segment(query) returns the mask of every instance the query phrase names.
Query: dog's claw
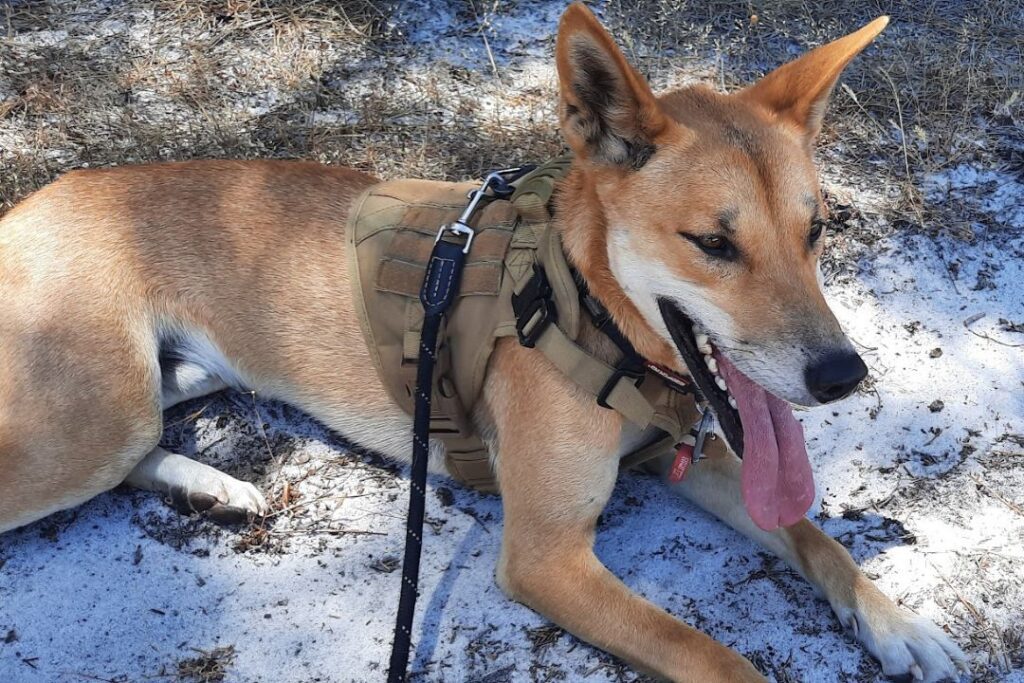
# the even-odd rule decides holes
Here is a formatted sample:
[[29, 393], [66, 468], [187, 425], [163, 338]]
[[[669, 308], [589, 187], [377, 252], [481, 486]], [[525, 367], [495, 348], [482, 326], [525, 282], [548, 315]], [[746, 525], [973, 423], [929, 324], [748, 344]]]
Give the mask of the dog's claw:
[[257, 489], [250, 484], [232, 481], [230, 486], [219, 486], [219, 494], [210, 493], [206, 491], [188, 491], [182, 487], [174, 487], [168, 492], [171, 505], [180, 513], [186, 515], [197, 513], [204, 513], [212, 520], [223, 525], [235, 525], [242, 524], [258, 516], [266, 514], [268, 508], [264, 499]]
[[915, 663], [910, 668], [910, 672], [914, 680], [920, 681], [924, 680], [924, 674], [920, 666]]
[[859, 635], [859, 624], [855, 613], [851, 613], [849, 619], [843, 623], [844, 627], [851, 631], [852, 634], [856, 639]]

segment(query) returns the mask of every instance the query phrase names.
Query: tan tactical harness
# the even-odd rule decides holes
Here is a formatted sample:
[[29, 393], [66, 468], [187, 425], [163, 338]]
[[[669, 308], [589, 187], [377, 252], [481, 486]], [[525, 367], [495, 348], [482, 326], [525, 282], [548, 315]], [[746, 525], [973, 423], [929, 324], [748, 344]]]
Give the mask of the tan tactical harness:
[[[656, 427], [665, 434], [624, 457], [622, 466], [631, 466], [670, 451], [688, 432], [698, 416], [692, 398], [680, 392], [680, 384], [649, 368], [627, 373], [597, 358], [576, 343], [582, 325], [596, 324], [581, 308], [581, 294], [565, 256], [549, 205], [556, 183], [567, 173], [571, 159], [558, 157], [515, 182], [515, 193], [508, 199], [492, 199], [473, 220], [476, 232], [463, 274], [459, 298], [440, 333], [430, 432], [446, 446], [446, 464], [453, 477], [481, 491], [498, 491], [487, 447], [475, 431], [472, 415], [483, 385], [496, 338], [519, 335], [521, 342], [542, 352], [557, 368], [606, 407], [614, 409], [639, 428]], [[379, 376], [393, 399], [412, 415], [419, 338], [423, 320], [419, 294], [438, 226], [449, 224], [460, 214], [476, 184], [397, 180], [370, 187], [354, 205], [347, 232], [355, 301], [363, 332]]]

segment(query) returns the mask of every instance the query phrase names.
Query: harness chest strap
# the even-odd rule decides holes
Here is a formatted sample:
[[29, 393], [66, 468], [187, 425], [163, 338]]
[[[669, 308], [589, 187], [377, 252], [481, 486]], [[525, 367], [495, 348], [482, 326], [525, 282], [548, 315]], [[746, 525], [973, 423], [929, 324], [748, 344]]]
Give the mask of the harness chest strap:
[[[658, 427], [665, 436], [625, 457], [624, 467], [670, 451], [695, 421], [693, 401], [675, 391], [655, 372], [625, 372], [590, 354], [576, 342], [582, 324], [593, 324], [581, 310], [579, 290], [568, 265], [548, 207], [556, 182], [568, 171], [569, 159], [562, 158], [546, 163], [519, 181], [511, 200], [494, 200], [478, 213], [473, 225], [477, 232], [464, 273], [462, 289], [440, 336], [435, 375], [431, 435], [445, 443], [448, 472], [461, 481], [482, 491], [497, 491], [488, 449], [473, 428], [472, 411], [482, 389], [487, 363], [497, 337], [517, 335], [546, 356], [558, 369], [605, 406], [615, 410], [639, 428]], [[423, 317], [418, 295], [437, 225], [450, 222], [466, 204], [466, 193], [474, 185], [415, 181], [394, 181], [370, 188], [356, 204], [347, 229], [356, 308], [376, 368], [391, 397], [411, 415], [419, 333]]]

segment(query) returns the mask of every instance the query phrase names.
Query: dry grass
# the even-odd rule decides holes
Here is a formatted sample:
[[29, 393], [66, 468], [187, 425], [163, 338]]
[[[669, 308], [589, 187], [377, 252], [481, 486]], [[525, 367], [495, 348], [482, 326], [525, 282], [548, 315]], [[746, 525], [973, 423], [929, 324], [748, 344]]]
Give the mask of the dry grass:
[[[523, 60], [504, 52], [492, 23], [538, 2], [470, 3], [457, 12], [466, 45], [486, 44], [488, 66], [479, 70], [433, 60], [405, 38], [412, 29], [389, 2], [286, 0], [11, 0], [0, 7], [0, 212], [68, 168], [200, 157], [299, 157], [354, 166], [385, 176], [467, 177], [508, 161], [540, 159], [561, 150], [553, 113], [553, 81], [512, 75]], [[980, 3], [935, 0], [852, 2], [771, 1], [608, 0], [604, 17], [633, 60], [661, 87], [705, 78], [727, 89], [738, 87], [802, 50], [838, 36], [885, 12], [894, 20], [867, 57], [853, 62], [836, 93], [823, 137], [827, 166], [852, 186], [878, 188], [897, 226], [940, 226], [963, 237], [989, 218], [964, 205], [928, 206], [918, 188], [923, 175], [969, 160], [1021, 170], [1024, 151], [1021, 58], [1023, 9], [1008, 0]]]
[[926, 204], [919, 189], [920, 177], [970, 161], [1021, 172], [1024, 141], [1021, 126], [1024, 121], [1024, 73], [1019, 66], [1024, 62], [1024, 10], [1019, 3], [1002, 0], [987, 2], [960, 2], [953, 0], [877, 0], [865, 2], [787, 0], [729, 1], [658, 0], [638, 4], [643, 18], [637, 19], [638, 3], [610, 0], [617, 36], [626, 36], [633, 57], [656, 82], [675, 83], [697, 75], [726, 89], [739, 88], [794, 55], [840, 36], [882, 14], [891, 15], [890, 25], [865, 56], [851, 63], [834, 95], [820, 143], [849, 183], [881, 184], [892, 198], [891, 217], [936, 231], [944, 230], [969, 238], [972, 223], [991, 221], [966, 206], [947, 206], [940, 212]]

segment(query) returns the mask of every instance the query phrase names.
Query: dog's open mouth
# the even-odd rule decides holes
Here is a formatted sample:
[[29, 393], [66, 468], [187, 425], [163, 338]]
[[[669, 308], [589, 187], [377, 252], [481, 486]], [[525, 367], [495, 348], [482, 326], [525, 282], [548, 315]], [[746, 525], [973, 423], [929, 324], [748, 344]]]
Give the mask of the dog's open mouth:
[[766, 530], [793, 524], [804, 516], [814, 499], [814, 482], [801, 427], [787, 402], [773, 395], [741, 372], [694, 324], [693, 320], [672, 300], [661, 298], [658, 302], [663, 319], [695, 383], [715, 415], [732, 450], [743, 458], [741, 479], [743, 498], [749, 515], [758, 526]]

